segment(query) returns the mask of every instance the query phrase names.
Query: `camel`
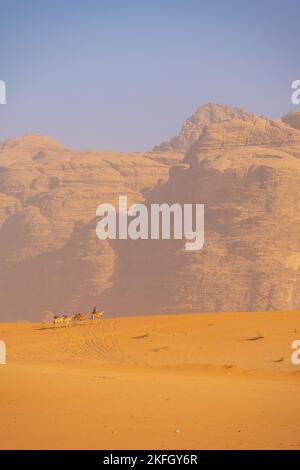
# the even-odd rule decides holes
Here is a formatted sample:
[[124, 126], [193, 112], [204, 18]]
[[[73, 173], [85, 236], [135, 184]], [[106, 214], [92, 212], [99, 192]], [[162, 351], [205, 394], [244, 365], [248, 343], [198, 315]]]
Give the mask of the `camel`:
[[104, 314], [104, 311], [99, 312], [93, 311], [92, 314], [92, 320], [98, 320], [102, 318]]
[[71, 322], [74, 319], [71, 317], [69, 317], [65, 315], [55, 315], [53, 318], [53, 325], [56, 326], [69, 326]]
[[56, 315], [53, 318], [53, 324], [55, 327], [58, 326], [62, 326], [62, 325], [64, 322], [64, 316], [60, 316]]
[[77, 313], [73, 318], [74, 321], [83, 321], [87, 319], [87, 314]]
[[73, 319], [73, 317], [64, 316], [64, 318], [63, 316], [64, 319], [63, 324], [64, 322], [65, 326], [69, 326], [71, 323]]

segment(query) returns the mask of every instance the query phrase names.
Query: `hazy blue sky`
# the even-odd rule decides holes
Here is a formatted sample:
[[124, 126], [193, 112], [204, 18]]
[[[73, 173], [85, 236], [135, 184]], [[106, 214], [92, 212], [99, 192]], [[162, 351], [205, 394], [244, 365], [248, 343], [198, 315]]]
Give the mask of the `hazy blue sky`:
[[7, 105], [0, 107], [0, 140], [27, 133], [40, 133], [55, 137], [67, 146], [87, 149], [145, 150], [178, 133], [181, 124], [199, 105], [209, 102], [237, 105], [256, 113], [277, 117], [293, 108], [291, 101], [291, 82], [300, 78], [299, 46], [300, 42], [300, 0], [238, 0], [159, 0], [0, 0], [0, 78], [7, 83]]

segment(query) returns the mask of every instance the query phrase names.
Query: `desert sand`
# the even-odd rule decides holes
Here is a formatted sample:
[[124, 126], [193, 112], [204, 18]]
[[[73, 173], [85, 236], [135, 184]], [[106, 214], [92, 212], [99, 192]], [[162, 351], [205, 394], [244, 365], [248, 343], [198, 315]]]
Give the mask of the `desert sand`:
[[220, 449], [260, 449], [277, 448], [296, 449], [300, 447], [300, 367], [291, 364], [292, 342], [300, 337], [300, 313], [296, 312], [204, 314], [114, 318], [78, 326], [49, 328], [37, 323], [0, 324], [0, 337], [7, 344], [7, 365], [0, 366], [0, 449]]

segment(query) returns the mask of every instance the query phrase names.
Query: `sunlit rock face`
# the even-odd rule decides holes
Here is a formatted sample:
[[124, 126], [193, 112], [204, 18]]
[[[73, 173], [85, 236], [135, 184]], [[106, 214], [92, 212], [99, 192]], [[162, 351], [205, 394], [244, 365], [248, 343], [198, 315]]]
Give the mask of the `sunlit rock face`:
[[181, 152], [185, 153], [189, 151], [193, 144], [198, 140], [206, 126], [213, 123], [218, 123], [227, 120], [237, 118], [242, 120], [254, 117], [254, 115], [239, 108], [209, 103], [198, 108], [194, 114], [184, 121], [180, 133], [169, 141], [161, 144], [154, 147], [154, 151], [158, 151], [165, 152], [163, 151]]
[[[146, 153], [82, 152], [67, 149], [50, 138], [30, 135], [0, 143], [0, 321], [39, 320], [49, 317], [52, 312], [72, 314], [89, 311], [96, 305], [111, 315], [181, 312], [246, 311], [300, 308], [300, 132], [295, 115], [275, 121], [256, 116], [234, 108], [209, 105], [202, 108], [195, 133], [191, 132], [183, 147], [176, 147], [182, 153], [175, 153], [173, 147], [167, 152], [156, 151]], [[185, 251], [184, 241], [129, 240], [101, 241], [96, 237], [96, 208], [102, 203], [118, 204], [119, 195], [127, 195], [129, 204], [143, 201], [149, 208], [151, 203], [205, 203], [205, 243], [202, 251]]]
[[292, 112], [282, 117], [282, 121], [286, 124], [296, 129], [300, 129], [300, 112]]
[[0, 149], [0, 321], [22, 319], [40, 319], [54, 312], [74, 313], [91, 309], [110, 285], [115, 267], [116, 254], [108, 242], [100, 242], [96, 237], [95, 215], [97, 206], [103, 202], [117, 204], [119, 194], [126, 194], [130, 203], [142, 201], [144, 197], [158, 181], [166, 179], [170, 165], [182, 159], [182, 155], [149, 153], [79, 152], [65, 148], [54, 140], [43, 136], [29, 135], [1, 143]]
[[220, 311], [247, 311], [300, 308], [300, 132], [281, 122], [251, 116], [247, 119], [234, 119], [207, 126], [184, 158], [184, 164], [171, 169], [168, 181], [157, 186], [148, 197], [147, 202], [158, 202], [205, 203], [205, 244], [202, 250], [194, 252], [186, 252], [182, 243], [161, 241], [119, 243], [118, 271], [115, 278], [111, 301], [116, 301], [115, 310], [136, 313], [184, 312], [193, 311], [205, 312]]

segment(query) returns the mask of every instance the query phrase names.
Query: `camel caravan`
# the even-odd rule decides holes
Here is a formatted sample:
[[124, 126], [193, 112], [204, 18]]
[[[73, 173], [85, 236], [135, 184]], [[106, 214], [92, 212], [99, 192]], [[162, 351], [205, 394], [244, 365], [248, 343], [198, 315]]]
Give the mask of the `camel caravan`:
[[52, 323], [54, 327], [65, 327], [73, 325], [82, 324], [82, 323], [90, 320], [94, 321], [102, 319], [103, 315], [104, 315], [104, 311], [97, 311], [96, 307], [95, 306], [91, 314], [83, 313], [78, 313], [73, 316], [61, 315], [54, 315], [53, 317], [53, 321]]

